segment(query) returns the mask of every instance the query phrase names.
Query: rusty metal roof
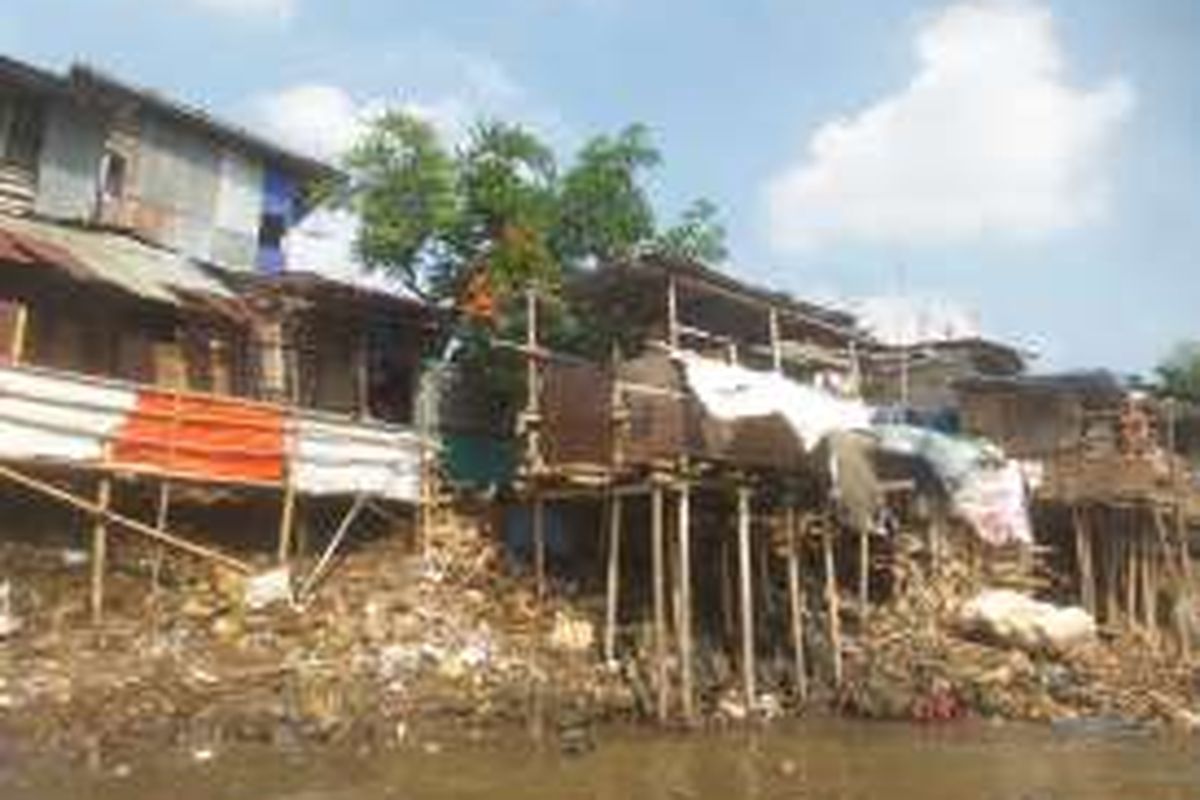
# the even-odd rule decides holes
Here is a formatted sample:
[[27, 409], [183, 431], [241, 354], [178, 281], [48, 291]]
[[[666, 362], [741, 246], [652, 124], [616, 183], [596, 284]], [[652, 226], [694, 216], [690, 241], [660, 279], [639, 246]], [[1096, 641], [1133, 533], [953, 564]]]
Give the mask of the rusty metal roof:
[[228, 287], [197, 263], [183, 256], [142, 242], [130, 236], [114, 232], [26, 218], [0, 217], [0, 258], [11, 262], [43, 265], [61, 270], [77, 280], [96, 280], [146, 300], [181, 306], [193, 299], [235, 300], [236, 296]]

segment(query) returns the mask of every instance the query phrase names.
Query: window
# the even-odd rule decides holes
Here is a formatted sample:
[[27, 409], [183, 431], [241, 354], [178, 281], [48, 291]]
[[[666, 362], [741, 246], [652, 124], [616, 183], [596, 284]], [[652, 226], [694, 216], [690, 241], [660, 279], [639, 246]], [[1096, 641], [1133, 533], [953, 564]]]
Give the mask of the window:
[[35, 168], [41, 144], [42, 117], [40, 105], [34, 99], [8, 96], [0, 98], [0, 161], [30, 169]]
[[101, 190], [105, 200], [120, 200], [124, 194], [128, 171], [128, 162], [124, 155], [108, 149], [104, 155], [101, 167]]

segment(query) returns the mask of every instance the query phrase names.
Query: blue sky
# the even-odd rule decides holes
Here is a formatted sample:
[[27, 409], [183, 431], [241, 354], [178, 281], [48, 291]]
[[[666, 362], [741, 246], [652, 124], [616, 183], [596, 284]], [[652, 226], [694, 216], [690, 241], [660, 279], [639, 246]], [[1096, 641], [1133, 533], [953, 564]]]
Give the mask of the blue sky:
[[297, 146], [328, 154], [345, 144], [359, 119], [385, 104], [420, 109], [454, 132], [479, 113], [524, 120], [567, 151], [588, 135], [639, 121], [650, 125], [667, 159], [653, 180], [656, 197], [668, 216], [699, 195], [716, 201], [729, 224], [734, 272], [816, 298], [860, 302], [876, 316], [893, 317], [917, 306], [940, 327], [944, 319], [1035, 347], [1046, 369], [1095, 365], [1146, 371], [1175, 340], [1199, 336], [1200, 272], [1194, 263], [1200, 240], [1200, 56], [1200, 4], [1190, 0], [942, 0], [675, 2], [620, 0], [482, 0], [458, 3], [381, 0], [10, 0], [0, 7], [0, 51], [54, 68], [82, 59], [285, 138]]

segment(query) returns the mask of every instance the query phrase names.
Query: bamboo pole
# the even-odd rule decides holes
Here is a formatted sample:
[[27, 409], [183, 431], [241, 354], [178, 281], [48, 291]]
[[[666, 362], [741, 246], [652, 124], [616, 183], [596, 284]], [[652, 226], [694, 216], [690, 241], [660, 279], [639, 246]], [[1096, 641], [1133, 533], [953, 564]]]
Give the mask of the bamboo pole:
[[621, 533], [623, 502], [621, 495], [613, 495], [610, 499], [606, 600], [605, 628], [604, 635], [604, 653], [606, 661], [613, 662], [616, 657], [616, 634], [618, 614], [621, 544]]
[[1078, 577], [1080, 588], [1080, 601], [1083, 607], [1091, 614], [1096, 615], [1095, 579], [1094, 574], [1090, 533], [1086, 525], [1084, 511], [1077, 505], [1073, 505], [1072, 510]]
[[870, 553], [869, 530], [864, 527], [859, 532], [859, 576], [858, 595], [860, 615], [860, 622], [865, 623], [869, 614]]
[[1182, 502], [1182, 495], [1180, 491], [1175, 507], [1175, 524], [1178, 541], [1182, 592], [1181, 600], [1184, 607], [1184, 613], [1180, 614], [1182, 662], [1186, 665], [1190, 665], [1192, 647], [1190, 621], [1193, 613], [1193, 585], [1192, 562], [1190, 552], [1189, 532], [1186, 515]]
[[743, 680], [748, 713], [753, 713], [756, 707], [756, 672], [754, 638], [754, 612], [752, 602], [751, 549], [750, 490], [746, 487], [740, 487], [737, 494], [738, 500], [738, 542], [740, 597]]
[[804, 600], [801, 589], [800, 544], [797, 534], [798, 516], [794, 507], [788, 507], [787, 512], [787, 535], [788, 541], [787, 568], [791, 632], [794, 662], [794, 677], [798, 700], [802, 702], [807, 701], [808, 687], [803, 626], [804, 622]]
[[669, 712], [669, 699], [667, 677], [667, 643], [664, 574], [664, 504], [663, 489], [661, 485], [656, 485], [651, 496], [651, 531], [654, 631], [654, 666], [656, 678], [656, 706], [659, 722], [665, 722]]
[[828, 628], [831, 651], [834, 686], [841, 688], [843, 675], [839, 600], [833, 546], [833, 532], [827, 529], [823, 534], [823, 551], [826, 599], [828, 618]]
[[534, 549], [536, 600], [540, 617], [544, 604], [546, 592], [546, 548], [544, 522], [544, 503], [540, 496], [535, 493], [532, 503], [532, 529]]
[[682, 711], [685, 721], [690, 722], [694, 716], [694, 698], [691, 581], [690, 502], [690, 486], [685, 483], [680, 486], [677, 520], [678, 530], [678, 562], [679, 602], [678, 617], [679, 621], [678, 640], [681, 675]]
[[7, 465], [0, 464], [0, 476], [24, 487], [94, 516], [102, 518], [155, 541], [161, 542], [198, 557], [210, 560], [241, 574], [250, 574], [254, 571], [250, 566], [232, 557], [206, 547], [193, 543], [164, 531], [157, 530], [137, 520], [112, 511], [96, 502], [79, 497], [48, 482], [25, 474]]
[[1122, 516], [1126, 517], [1126, 525], [1122, 527], [1122, 533], [1124, 572], [1124, 608], [1127, 624], [1131, 629], [1138, 626], [1136, 602], [1137, 594], [1137, 551], [1134, 530], [1128, 525], [1129, 515], [1123, 512]]
[[291, 554], [294, 525], [294, 517], [296, 501], [296, 489], [295, 484], [290, 474], [285, 476], [286, 483], [284, 489], [278, 535], [277, 561], [282, 564], [287, 562]]
[[28, 307], [23, 303], [18, 303], [16, 307], [16, 316], [12, 336], [10, 340], [10, 348], [9, 357], [11, 365], [20, 365], [24, 360], [26, 346], [28, 323]]
[[[102, 514], [97, 516], [93, 522], [91, 540], [91, 582], [90, 605], [93, 624], [101, 622], [103, 614], [104, 596], [104, 585], [107, 556], [107, 527], [105, 518]], [[99, 481], [95, 506], [103, 512], [107, 512], [110, 506], [112, 489], [111, 480], [108, 476], [103, 476]]]
[[769, 331], [772, 359], [772, 365], [775, 372], [782, 372], [783, 366], [783, 359], [778, 312], [773, 305], [769, 310]]

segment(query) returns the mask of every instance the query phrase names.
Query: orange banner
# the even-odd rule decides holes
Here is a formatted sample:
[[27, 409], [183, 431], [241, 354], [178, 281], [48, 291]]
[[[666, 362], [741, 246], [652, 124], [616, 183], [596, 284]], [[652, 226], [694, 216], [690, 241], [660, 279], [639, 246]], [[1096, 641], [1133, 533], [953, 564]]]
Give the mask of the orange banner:
[[280, 408], [240, 402], [236, 399], [196, 395], [178, 395], [171, 392], [141, 389], [133, 412], [118, 431], [110, 456], [114, 466], [135, 469], [146, 469], [203, 480], [278, 483], [283, 479], [285, 462], [283, 412]]

